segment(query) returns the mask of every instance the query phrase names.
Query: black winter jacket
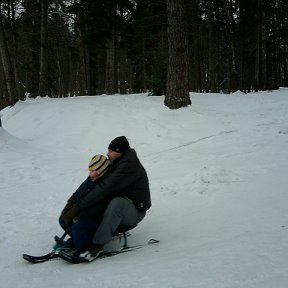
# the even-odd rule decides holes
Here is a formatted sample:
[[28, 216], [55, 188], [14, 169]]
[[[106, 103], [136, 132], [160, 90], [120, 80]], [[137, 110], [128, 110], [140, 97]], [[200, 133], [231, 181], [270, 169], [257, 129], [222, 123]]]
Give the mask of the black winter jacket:
[[151, 206], [150, 192], [147, 174], [144, 168], [140, 162], [134, 149], [130, 149], [127, 153], [124, 154], [113, 163], [112, 171], [100, 182], [83, 198], [79, 199], [76, 204], [80, 209], [81, 211], [95, 205], [100, 204], [104, 200], [110, 200], [115, 197], [120, 196], [125, 196], [131, 200], [139, 211], [147, 211]]
[[[76, 203], [77, 204], [80, 200], [84, 198], [101, 182], [103, 178], [101, 178], [97, 181], [93, 182], [89, 176], [79, 187], [72, 195], [69, 199], [68, 202]], [[97, 218], [100, 222], [106, 209], [109, 203], [112, 199], [108, 198], [107, 198], [94, 205], [90, 206], [85, 209], [81, 210], [78, 216], [80, 218], [85, 217], [90, 217]]]

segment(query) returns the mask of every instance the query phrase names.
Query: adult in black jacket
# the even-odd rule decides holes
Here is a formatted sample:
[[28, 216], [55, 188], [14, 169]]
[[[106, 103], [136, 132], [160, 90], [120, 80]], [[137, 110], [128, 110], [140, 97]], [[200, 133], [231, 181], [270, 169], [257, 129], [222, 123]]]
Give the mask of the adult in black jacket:
[[146, 212], [151, 206], [149, 183], [146, 171], [140, 162], [134, 149], [131, 149], [128, 141], [125, 136], [121, 136], [114, 139], [109, 145], [107, 155], [112, 164], [111, 172], [91, 191], [83, 198], [76, 202], [74, 209], [80, 213], [91, 206], [99, 204], [103, 200], [113, 198], [105, 211], [102, 221], [93, 238], [93, 244], [86, 252], [79, 255], [87, 261], [91, 261], [98, 257], [102, 251], [105, 244], [110, 241], [119, 225], [132, 227], [137, 225], [145, 216]]

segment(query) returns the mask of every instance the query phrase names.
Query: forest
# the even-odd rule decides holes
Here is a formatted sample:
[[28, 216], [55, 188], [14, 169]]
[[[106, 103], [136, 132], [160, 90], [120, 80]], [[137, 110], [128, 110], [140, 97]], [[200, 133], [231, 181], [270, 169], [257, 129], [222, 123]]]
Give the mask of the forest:
[[288, 84], [288, 0], [164, 0], [0, 0], [0, 109], [15, 103], [28, 97], [64, 97], [85, 95], [147, 93], [151, 95], [165, 95], [165, 105], [172, 109], [188, 106], [192, 104], [188, 92], [212, 92], [231, 93], [239, 90], [245, 92], [277, 89]]

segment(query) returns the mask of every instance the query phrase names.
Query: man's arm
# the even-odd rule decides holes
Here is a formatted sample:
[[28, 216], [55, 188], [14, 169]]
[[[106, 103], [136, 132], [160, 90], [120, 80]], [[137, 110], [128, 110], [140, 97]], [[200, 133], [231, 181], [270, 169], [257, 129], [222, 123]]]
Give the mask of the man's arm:
[[87, 207], [94, 205], [98, 203], [102, 200], [106, 198], [112, 198], [117, 196], [121, 194], [123, 190], [134, 182], [137, 178], [137, 171], [135, 171], [133, 163], [130, 161], [121, 161], [113, 172], [106, 177], [89, 192], [83, 199], [79, 199], [76, 204], [81, 210]]

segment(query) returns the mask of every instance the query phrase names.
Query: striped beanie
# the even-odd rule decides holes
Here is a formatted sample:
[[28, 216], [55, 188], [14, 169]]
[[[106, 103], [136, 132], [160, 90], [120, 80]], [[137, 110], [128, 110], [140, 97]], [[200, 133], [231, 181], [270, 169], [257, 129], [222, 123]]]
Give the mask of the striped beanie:
[[88, 168], [89, 171], [97, 171], [99, 176], [103, 176], [109, 169], [110, 165], [110, 161], [103, 155], [94, 155], [90, 161]]

